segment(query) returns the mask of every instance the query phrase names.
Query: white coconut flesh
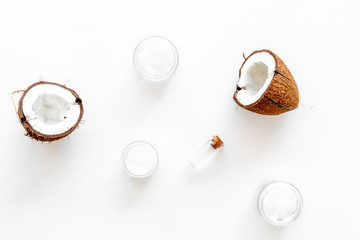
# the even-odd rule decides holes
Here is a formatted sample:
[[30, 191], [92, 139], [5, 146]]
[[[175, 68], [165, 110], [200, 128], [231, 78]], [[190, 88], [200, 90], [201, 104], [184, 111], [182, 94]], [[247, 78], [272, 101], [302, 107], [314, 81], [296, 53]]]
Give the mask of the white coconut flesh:
[[49, 84], [40, 84], [31, 88], [24, 97], [23, 102], [23, 112], [28, 122], [32, 127], [35, 130], [43, 134], [50, 135], [54, 135], [64, 133], [76, 124], [79, 118], [81, 110], [79, 104], [76, 104], [76, 97], [68, 90], [60, 86]]
[[264, 93], [270, 84], [273, 78], [276, 66], [275, 58], [267, 52], [260, 52], [252, 55], [247, 59], [241, 70], [238, 86], [241, 90], [239, 90], [236, 96], [238, 101], [243, 105], [249, 105], [255, 103]]

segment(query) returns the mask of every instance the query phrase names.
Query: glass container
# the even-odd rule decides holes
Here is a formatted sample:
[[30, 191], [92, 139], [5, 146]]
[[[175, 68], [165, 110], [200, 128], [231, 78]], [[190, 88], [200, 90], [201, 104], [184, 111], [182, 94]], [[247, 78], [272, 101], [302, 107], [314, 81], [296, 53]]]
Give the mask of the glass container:
[[224, 145], [222, 141], [218, 136], [214, 136], [211, 140], [206, 141], [199, 149], [189, 161], [192, 167], [198, 171], [200, 171], [204, 169], [209, 163], [211, 159], [213, 159]]
[[140, 42], [135, 49], [133, 57], [134, 65], [136, 70], [141, 77], [147, 80], [155, 82], [159, 82], [168, 79], [176, 70], [178, 65], [179, 59], [178, 51], [173, 43], [167, 39], [163, 37], [159, 36], [153, 36], [145, 39]]
[[299, 217], [302, 210], [303, 202], [302, 197], [299, 190], [292, 184], [288, 182], [280, 180], [275, 180], [270, 183], [263, 188], [260, 192], [258, 198], [258, 208], [261, 215], [267, 222], [273, 225], [278, 226], [287, 226], [294, 222]]
[[150, 143], [143, 141], [136, 141], [129, 144], [124, 150], [122, 156], [123, 169], [127, 172], [130, 176], [138, 178], [144, 178], [149, 176], [156, 170], [158, 163], [159, 159], [158, 154], [156, 150]]

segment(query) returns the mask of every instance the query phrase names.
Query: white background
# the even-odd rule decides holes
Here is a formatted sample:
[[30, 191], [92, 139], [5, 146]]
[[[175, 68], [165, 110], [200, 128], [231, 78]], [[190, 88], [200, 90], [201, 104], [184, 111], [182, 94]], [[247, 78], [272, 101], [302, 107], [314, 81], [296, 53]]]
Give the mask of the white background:
[[[59, 1], [0, 1], [0, 100], [1, 104], [0, 173], [0, 239], [8, 240], [91, 239], [205, 239], [244, 239], [248, 240], [287, 239], [359, 239], [360, 220], [359, 127], [359, 43], [360, 1], [290, 1], [286, 0], [226, 1], [168, 1], [164, 0], [102, 1], [69, 0]], [[11, 91], [23, 89], [40, 79], [63, 83], [77, 91], [82, 98], [85, 107], [84, 124], [68, 138], [49, 144], [41, 144], [25, 137], [25, 132], [18, 122], [11, 99]], [[298, 110], [275, 117], [257, 115], [237, 107], [232, 98], [237, 81], [238, 70], [243, 61], [242, 55], [263, 48], [271, 49], [284, 60], [298, 83], [301, 101]], [[275, 228], [263, 221], [256, 210], [256, 198], [260, 187], [268, 178], [283, 178], [292, 182], [302, 191], [305, 207], [299, 221], [287, 228]], [[170, 39], [179, 48], [180, 64], [173, 78], [162, 84], [150, 84], [140, 80], [135, 72], [132, 61], [133, 50], [139, 41], [150, 35], [161, 35]], [[153, 176], [142, 180], [132, 179], [122, 171], [120, 159], [122, 151], [129, 142], [139, 139], [147, 140], [157, 147], [160, 157], [159, 167]], [[193, 172], [186, 159], [214, 134], [218, 134], [226, 143], [219, 156], [200, 175]]]

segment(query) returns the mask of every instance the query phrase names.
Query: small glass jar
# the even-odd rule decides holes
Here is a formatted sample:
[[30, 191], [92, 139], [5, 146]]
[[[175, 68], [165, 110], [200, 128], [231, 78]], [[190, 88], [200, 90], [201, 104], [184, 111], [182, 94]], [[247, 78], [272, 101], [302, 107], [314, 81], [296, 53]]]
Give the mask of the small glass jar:
[[159, 159], [158, 154], [156, 150], [150, 143], [143, 141], [136, 141], [129, 144], [124, 150], [122, 156], [123, 169], [131, 176], [137, 178], [144, 178], [149, 176], [156, 170], [158, 163]]
[[140, 76], [144, 79], [155, 82], [159, 82], [168, 79], [176, 70], [178, 65], [179, 59], [178, 51], [173, 43], [167, 39], [163, 37], [159, 36], [153, 36], [145, 39], [140, 42], [135, 49], [133, 57], [134, 65], [136, 70]]
[[275, 180], [265, 186], [260, 192], [258, 198], [258, 209], [262, 217], [269, 223], [276, 226], [287, 226], [294, 222], [299, 217], [302, 210], [303, 202], [302, 197], [299, 190], [292, 184], [288, 182], [280, 180]]
[[198, 171], [202, 170], [207, 166], [211, 159], [215, 157], [216, 155], [224, 145], [222, 140], [217, 136], [215, 136], [210, 140], [206, 141], [202, 146], [189, 161], [192, 167]]

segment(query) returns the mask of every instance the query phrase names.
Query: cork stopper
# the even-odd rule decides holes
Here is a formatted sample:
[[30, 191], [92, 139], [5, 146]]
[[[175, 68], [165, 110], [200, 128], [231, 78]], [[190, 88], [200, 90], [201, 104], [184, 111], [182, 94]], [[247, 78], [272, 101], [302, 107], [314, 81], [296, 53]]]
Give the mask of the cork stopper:
[[211, 146], [215, 149], [217, 149], [224, 146], [223, 142], [216, 134], [211, 141]]

